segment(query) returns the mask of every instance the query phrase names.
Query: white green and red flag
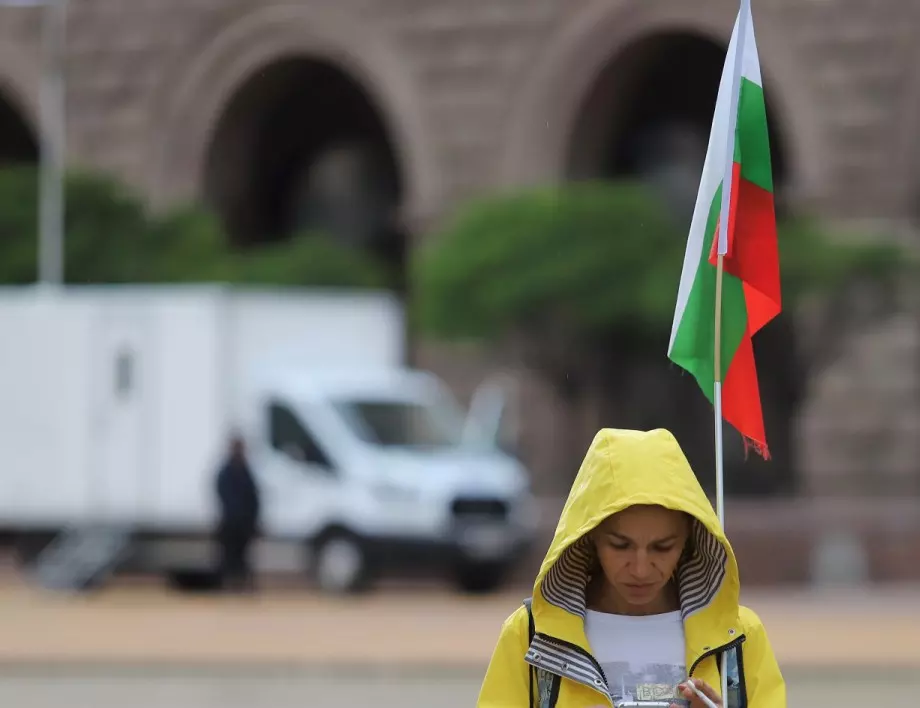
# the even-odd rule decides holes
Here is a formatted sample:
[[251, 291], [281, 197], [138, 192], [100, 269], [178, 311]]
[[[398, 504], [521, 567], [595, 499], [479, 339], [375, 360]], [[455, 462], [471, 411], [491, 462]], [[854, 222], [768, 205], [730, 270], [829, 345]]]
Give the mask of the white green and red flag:
[[722, 195], [727, 175], [731, 174], [727, 243], [721, 243], [724, 268], [722, 288], [720, 366], [722, 415], [765, 459], [768, 455], [752, 341], [753, 335], [781, 312], [781, 298], [778, 245], [774, 204], [772, 171], [762, 76], [750, 8], [738, 15], [723, 70], [703, 172], [688, 239], [668, 351], [668, 358], [694, 376], [707, 398], [714, 403], [715, 388], [715, 306]]

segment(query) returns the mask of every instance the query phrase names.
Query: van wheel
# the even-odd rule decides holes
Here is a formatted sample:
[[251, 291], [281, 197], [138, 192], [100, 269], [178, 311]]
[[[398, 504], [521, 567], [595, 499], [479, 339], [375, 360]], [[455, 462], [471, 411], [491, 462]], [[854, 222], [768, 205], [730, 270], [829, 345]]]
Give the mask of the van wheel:
[[368, 555], [366, 549], [359, 539], [353, 535], [337, 531], [321, 536], [314, 545], [313, 553], [312, 574], [321, 592], [336, 595], [356, 592], [368, 589], [371, 578]]
[[457, 586], [464, 592], [475, 594], [483, 594], [496, 591], [502, 586], [508, 574], [509, 565], [504, 562], [463, 562], [457, 568], [455, 573]]

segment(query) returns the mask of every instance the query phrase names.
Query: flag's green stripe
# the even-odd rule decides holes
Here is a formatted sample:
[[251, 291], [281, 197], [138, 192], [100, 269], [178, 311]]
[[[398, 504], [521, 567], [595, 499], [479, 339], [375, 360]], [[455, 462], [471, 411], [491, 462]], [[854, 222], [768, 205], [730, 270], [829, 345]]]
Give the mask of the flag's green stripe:
[[[721, 207], [722, 189], [720, 185], [711, 204], [707, 226], [706, 239], [687, 305], [680, 322], [670, 358], [694, 376], [711, 403], [714, 397], [714, 362], [716, 267], [708, 263]], [[747, 314], [742, 281], [726, 272], [723, 276], [721, 350], [720, 367], [723, 381], [733, 358], [746, 332]]]
[[772, 193], [773, 183], [770, 148], [763, 88], [742, 76], [740, 87], [738, 116], [736, 126], [736, 136], [734, 152], [734, 162], [740, 163], [742, 178]]

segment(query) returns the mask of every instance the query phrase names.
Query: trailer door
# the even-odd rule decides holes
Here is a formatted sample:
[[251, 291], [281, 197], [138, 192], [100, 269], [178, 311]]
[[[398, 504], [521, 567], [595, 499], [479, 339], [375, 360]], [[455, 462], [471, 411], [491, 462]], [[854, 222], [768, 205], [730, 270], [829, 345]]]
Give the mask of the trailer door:
[[90, 500], [91, 515], [101, 521], [135, 523], [141, 519], [144, 511], [144, 500], [154, 480], [148, 479], [152, 468], [150, 438], [152, 432], [145, 415], [145, 402], [150, 393], [144, 374], [149, 365], [145, 344], [147, 329], [143, 309], [139, 307], [116, 307], [103, 307], [97, 327], [94, 386], [95, 413], [94, 417], [95, 457], [93, 476], [96, 480]]

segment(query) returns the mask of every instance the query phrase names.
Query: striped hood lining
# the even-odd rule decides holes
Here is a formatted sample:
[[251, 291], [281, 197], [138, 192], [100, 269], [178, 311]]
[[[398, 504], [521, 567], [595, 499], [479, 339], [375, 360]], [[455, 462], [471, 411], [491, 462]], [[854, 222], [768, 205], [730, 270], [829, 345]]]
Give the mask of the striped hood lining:
[[587, 657], [568, 647], [560, 645], [537, 634], [533, 640], [525, 656], [525, 661], [541, 671], [560, 676], [591, 687], [609, 696], [609, 688], [603, 675], [594, 662]]
[[[699, 520], [694, 519], [692, 533], [692, 554], [689, 559], [684, 560], [678, 569], [678, 590], [683, 620], [710, 605], [718, 592], [725, 578], [728, 556], [722, 544]], [[585, 591], [591, 571], [595, 566], [595, 553], [589, 537], [585, 535], [564, 551], [556, 562], [547, 572], [542, 583], [541, 592], [547, 602], [584, 620], [586, 613], [586, 600]]]

